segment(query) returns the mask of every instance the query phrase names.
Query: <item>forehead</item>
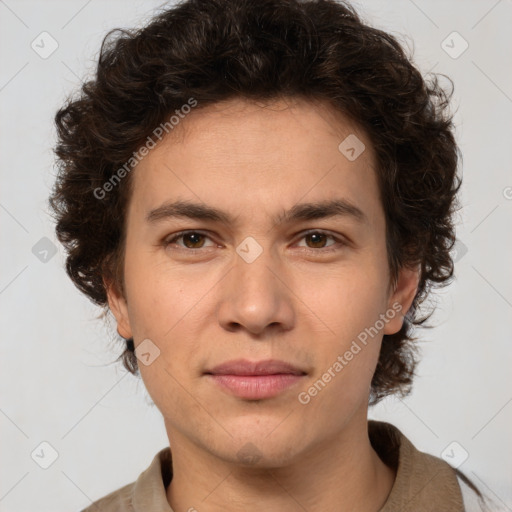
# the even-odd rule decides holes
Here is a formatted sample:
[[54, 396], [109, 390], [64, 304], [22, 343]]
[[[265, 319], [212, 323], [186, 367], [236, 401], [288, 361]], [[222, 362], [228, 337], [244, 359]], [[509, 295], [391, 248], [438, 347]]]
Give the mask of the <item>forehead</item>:
[[[204, 146], [211, 150], [216, 145], [218, 150], [229, 149], [234, 157], [236, 148], [247, 154], [256, 153], [261, 156], [265, 149], [274, 150], [274, 156], [281, 154], [291, 158], [291, 151], [297, 154], [317, 148], [319, 152], [327, 148], [333, 149], [333, 142], [345, 140], [349, 135], [355, 135], [369, 143], [367, 137], [357, 124], [326, 101], [296, 97], [284, 97], [284, 98], [262, 101], [239, 98], [224, 101], [205, 106], [198, 106], [180, 120], [155, 153], [162, 153], [172, 145], [177, 148], [180, 144], [201, 156], [198, 146]], [[365, 157], [374, 157], [371, 146]], [[223, 147], [216, 144], [219, 138], [223, 139]]]
[[361, 210], [365, 209], [370, 217], [375, 214], [375, 202], [379, 197], [375, 173], [375, 158], [369, 139], [359, 127], [325, 103], [296, 99], [285, 99], [264, 103], [238, 99], [219, 103], [194, 110], [182, 118], [180, 122], [133, 170], [133, 192], [130, 208], [145, 216], [154, 208], [172, 199], [185, 200], [208, 204], [236, 214], [255, 212], [264, 209], [280, 214], [301, 200], [313, 202], [344, 197], [353, 204], [358, 203]]

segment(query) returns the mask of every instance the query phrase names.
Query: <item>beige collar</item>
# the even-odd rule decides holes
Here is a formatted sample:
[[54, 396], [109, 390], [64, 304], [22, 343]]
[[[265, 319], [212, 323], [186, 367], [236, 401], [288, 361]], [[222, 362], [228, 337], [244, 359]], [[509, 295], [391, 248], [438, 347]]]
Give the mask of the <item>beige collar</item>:
[[[396, 478], [388, 499], [380, 512], [444, 512], [463, 512], [462, 494], [454, 470], [444, 460], [417, 450], [398, 428], [388, 423], [369, 420], [368, 425], [369, 435], [372, 445], [384, 462], [396, 470]], [[173, 512], [166, 498], [166, 489], [172, 478], [172, 455], [168, 446], [157, 453], [151, 464], [139, 477], [132, 487], [131, 499], [134, 512]]]
[[459, 512], [464, 512], [462, 495], [455, 471], [448, 463], [441, 459], [417, 450], [398, 428], [388, 423], [370, 420], [368, 423], [369, 435], [372, 445], [383, 461], [397, 471], [394, 484], [386, 502], [379, 512], [404, 512], [408, 511], [421, 512]]

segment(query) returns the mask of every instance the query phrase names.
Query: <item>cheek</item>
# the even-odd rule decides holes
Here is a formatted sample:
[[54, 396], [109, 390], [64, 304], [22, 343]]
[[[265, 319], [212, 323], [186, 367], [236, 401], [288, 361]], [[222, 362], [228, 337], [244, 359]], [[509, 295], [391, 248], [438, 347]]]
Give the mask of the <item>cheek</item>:
[[[141, 377], [148, 394], [164, 418], [171, 419], [174, 426], [182, 425], [186, 429], [193, 431], [204, 431], [209, 424], [204, 408], [191, 392], [191, 382], [175, 371], [165, 360], [163, 355], [151, 365], [146, 367], [139, 365]], [[182, 360], [181, 365], [186, 364]]]
[[374, 326], [380, 315], [385, 312], [387, 301], [386, 288], [387, 284], [385, 272], [377, 266], [367, 265], [354, 265], [348, 266], [326, 273], [307, 278], [301, 286], [302, 288], [298, 295], [304, 298], [304, 302], [312, 313], [318, 317], [316, 321], [328, 337], [338, 341], [340, 349], [366, 329]]
[[[381, 319], [386, 312], [386, 276], [378, 266], [366, 265], [359, 268], [355, 266], [332, 274], [323, 280], [315, 280], [318, 285], [315, 292], [306, 294], [308, 307], [317, 314], [321, 321], [315, 320], [318, 341], [311, 348], [318, 363], [314, 379], [323, 398], [319, 402], [332, 402], [332, 406], [340, 400], [347, 404], [358, 400], [367, 393], [378, 360], [383, 332], [384, 323]], [[323, 384], [332, 391], [323, 392]]]
[[172, 334], [172, 331], [201, 298], [201, 287], [197, 286], [195, 282], [185, 278], [181, 273], [171, 270], [168, 265], [155, 264], [156, 256], [148, 255], [147, 258], [139, 257], [127, 258], [125, 270], [126, 274], [126, 288], [129, 299], [128, 306], [128, 312], [134, 336], [136, 342], [146, 338], [163, 341]]
[[347, 284], [342, 290], [335, 288], [330, 290], [331, 300], [325, 302], [321, 317], [334, 333], [330, 332], [323, 337], [319, 336], [316, 343], [310, 348], [315, 354], [316, 365], [315, 372], [298, 401], [306, 406], [308, 413], [312, 417], [325, 415], [325, 410], [333, 411], [330, 420], [334, 427], [338, 421], [344, 421], [346, 416], [366, 402], [372, 378], [378, 361], [382, 339], [382, 326], [379, 322], [380, 315], [385, 312], [385, 304], [377, 287], [366, 286], [364, 289], [359, 286]]
[[140, 359], [138, 365], [142, 379], [152, 399], [157, 405], [168, 403], [178, 404], [180, 395], [179, 390], [181, 384], [191, 377], [188, 373], [194, 368], [192, 355], [200, 354], [200, 338], [196, 327], [201, 321], [207, 301], [206, 292], [214, 285], [202, 279], [167, 269], [162, 265], [153, 265], [149, 262], [133, 261], [127, 263], [127, 291], [129, 298], [128, 311], [136, 348], [149, 339], [156, 347], [150, 346], [150, 350], [158, 354], [154, 361], [146, 367]]

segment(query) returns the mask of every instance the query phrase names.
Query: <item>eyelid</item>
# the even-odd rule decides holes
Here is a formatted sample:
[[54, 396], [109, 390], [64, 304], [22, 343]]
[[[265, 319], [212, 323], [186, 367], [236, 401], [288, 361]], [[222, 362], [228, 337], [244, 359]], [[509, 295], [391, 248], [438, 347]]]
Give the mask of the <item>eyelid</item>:
[[319, 229], [312, 228], [305, 231], [300, 232], [298, 241], [302, 239], [309, 234], [320, 234], [324, 235], [329, 238], [332, 238], [335, 242], [334, 244], [325, 248], [321, 248], [317, 249], [305, 247], [303, 249], [308, 252], [323, 253], [328, 253], [335, 252], [341, 250], [341, 248], [349, 245], [349, 242], [347, 238], [340, 234], [334, 234], [327, 230], [317, 228]]
[[[302, 240], [307, 235], [315, 233], [322, 234], [333, 239], [336, 243], [331, 246], [316, 249], [314, 248], [303, 247], [304, 250], [308, 252], [323, 253], [333, 252], [339, 250], [350, 243], [347, 238], [339, 234], [333, 234], [327, 230], [312, 228], [298, 233], [298, 241]], [[213, 241], [212, 238], [208, 232], [198, 229], [190, 229], [177, 232], [164, 238], [162, 244], [166, 247], [185, 235], [192, 233], [200, 234]], [[177, 246], [177, 250], [182, 250], [188, 252], [199, 252], [203, 249], [208, 249], [208, 247], [193, 249]]]
[[[162, 242], [164, 246], [170, 245], [171, 243], [175, 243], [175, 241], [184, 236], [191, 233], [200, 234], [213, 241], [212, 238], [208, 232], [203, 231], [199, 229], [192, 229], [188, 230], [185, 230], [175, 233], [164, 238]], [[205, 248], [192, 249], [181, 247], [177, 248], [190, 252], [197, 252]]]

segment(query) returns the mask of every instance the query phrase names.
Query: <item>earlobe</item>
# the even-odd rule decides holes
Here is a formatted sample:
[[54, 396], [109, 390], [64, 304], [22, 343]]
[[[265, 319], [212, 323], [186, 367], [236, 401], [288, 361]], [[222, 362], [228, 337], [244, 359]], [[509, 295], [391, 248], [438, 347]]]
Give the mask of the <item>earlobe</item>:
[[397, 312], [394, 316], [386, 325], [384, 329], [384, 334], [396, 334], [402, 327], [403, 323], [403, 319], [412, 304], [417, 292], [421, 273], [421, 268], [419, 264], [416, 268], [404, 268], [400, 269], [395, 288], [388, 302], [388, 310]]
[[117, 322], [117, 331], [122, 337], [127, 339], [133, 337], [128, 314], [127, 302], [122, 293], [120, 293], [116, 286], [112, 281], [108, 281], [104, 278], [103, 280], [107, 295], [109, 307]]

